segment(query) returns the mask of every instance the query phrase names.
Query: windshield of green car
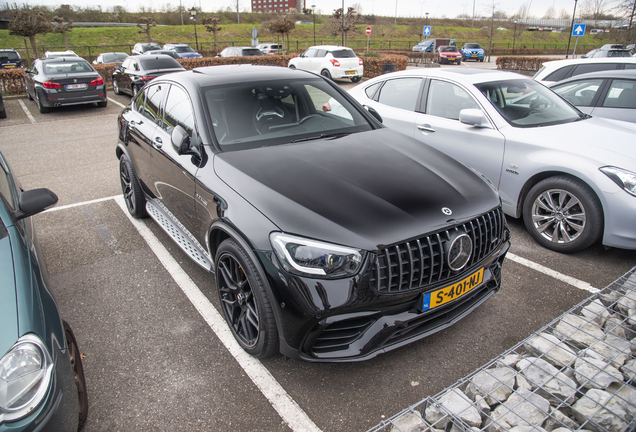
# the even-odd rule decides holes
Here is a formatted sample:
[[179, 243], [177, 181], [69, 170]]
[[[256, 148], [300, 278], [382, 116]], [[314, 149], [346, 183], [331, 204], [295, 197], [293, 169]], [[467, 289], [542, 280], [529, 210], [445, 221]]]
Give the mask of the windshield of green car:
[[536, 81], [528, 79], [497, 81], [475, 84], [475, 85], [507, 122], [516, 127], [533, 127], [572, 122], [588, 116], [582, 113], [552, 91]]

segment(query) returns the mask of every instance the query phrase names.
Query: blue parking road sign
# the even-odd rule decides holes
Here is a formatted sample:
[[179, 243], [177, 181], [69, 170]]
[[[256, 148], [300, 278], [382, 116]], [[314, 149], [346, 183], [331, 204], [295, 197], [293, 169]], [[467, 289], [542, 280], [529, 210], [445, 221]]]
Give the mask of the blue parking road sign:
[[573, 28], [572, 29], [572, 36], [582, 36], [585, 34], [586, 24], [582, 23], [584, 24], [574, 24]]
[[424, 26], [423, 29], [423, 35], [426, 36], [430, 35], [431, 33], [431, 26]]

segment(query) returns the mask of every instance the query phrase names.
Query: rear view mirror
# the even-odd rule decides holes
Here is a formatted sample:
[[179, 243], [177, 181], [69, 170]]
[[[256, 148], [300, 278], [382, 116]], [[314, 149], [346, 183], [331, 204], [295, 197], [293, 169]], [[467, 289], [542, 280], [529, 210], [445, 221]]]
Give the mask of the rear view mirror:
[[27, 191], [20, 193], [18, 200], [18, 209], [14, 213], [14, 217], [18, 220], [35, 215], [56, 204], [58, 200], [58, 198], [55, 193], [45, 188], [40, 188]]
[[459, 121], [464, 124], [477, 127], [489, 127], [489, 123], [488, 123], [484, 114], [480, 109], [464, 109], [460, 111], [459, 117]]
[[363, 105], [366, 110], [380, 123], [383, 123], [383, 120], [380, 114], [373, 108], [366, 105]]
[[190, 147], [190, 138], [187, 132], [181, 125], [177, 125], [172, 131], [171, 138], [172, 144], [178, 154], [183, 154], [187, 153]]

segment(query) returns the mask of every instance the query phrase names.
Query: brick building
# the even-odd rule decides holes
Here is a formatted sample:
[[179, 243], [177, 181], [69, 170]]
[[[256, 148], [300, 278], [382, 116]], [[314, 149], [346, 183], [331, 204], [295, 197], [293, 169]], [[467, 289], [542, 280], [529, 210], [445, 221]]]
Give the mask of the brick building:
[[251, 3], [252, 12], [270, 13], [277, 12], [289, 12], [293, 10], [293, 12], [300, 11], [303, 9], [304, 0], [252, 0]]

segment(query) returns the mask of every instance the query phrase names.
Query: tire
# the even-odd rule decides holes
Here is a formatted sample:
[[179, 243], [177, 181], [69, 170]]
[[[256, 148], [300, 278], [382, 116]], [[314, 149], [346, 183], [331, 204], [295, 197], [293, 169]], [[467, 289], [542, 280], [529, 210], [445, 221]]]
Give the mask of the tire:
[[113, 87], [113, 92], [117, 95], [121, 95], [121, 92], [118, 85], [117, 81], [114, 76], [112, 79]]
[[580, 251], [590, 246], [598, 240], [601, 236], [604, 224], [602, 207], [597, 197], [590, 187], [580, 180], [565, 176], [556, 176], [542, 180], [529, 190], [523, 205], [523, 213], [524, 223], [529, 233], [538, 243], [547, 248], [558, 252], [569, 253]]
[[48, 107], [43, 106], [38, 95], [37, 91], [35, 91], [35, 101], [38, 107], [39, 112], [42, 113], [46, 113], [50, 112], [50, 108]]
[[29, 93], [28, 88], [27, 86], [26, 91], [26, 92], [28, 100], [31, 100], [29, 101], [33, 100], [33, 98], [31, 94]]
[[102, 101], [104, 102], [97, 102], [97, 106], [101, 108], [103, 108], [107, 107], [108, 102], [106, 101]]
[[81, 430], [86, 422], [88, 414], [88, 404], [87, 389], [80, 351], [74, 335], [70, 326], [65, 320], [63, 323], [70, 361], [73, 372], [78, 401], [78, 409], [79, 421], [78, 430]]
[[478, 60], [481, 62], [484, 62], [484, 59], [483, 58]]
[[2, 109], [4, 110], [0, 111], [0, 118], [5, 118], [7, 117], [6, 110], [7, 109]]
[[351, 79], [352, 83], [356, 83], [360, 82], [361, 78], [362, 77], [356, 76], [358, 77], [351, 77]]
[[127, 208], [131, 215], [136, 218], [143, 218], [147, 216], [146, 207], [145, 209], [146, 200], [140, 185], [132, 168], [132, 164], [126, 155], [122, 154], [120, 158], [120, 179], [122, 191]]
[[328, 79], [332, 79], [332, 77], [330, 73], [327, 69], [323, 69], [320, 74], [321, 75], [326, 78]]
[[217, 251], [215, 259], [216, 277], [216, 285], [225, 319], [239, 345], [249, 354], [258, 358], [270, 357], [278, 352], [278, 333], [274, 316], [267, 292], [255, 265], [240, 245], [232, 239], [227, 239], [222, 242]]

